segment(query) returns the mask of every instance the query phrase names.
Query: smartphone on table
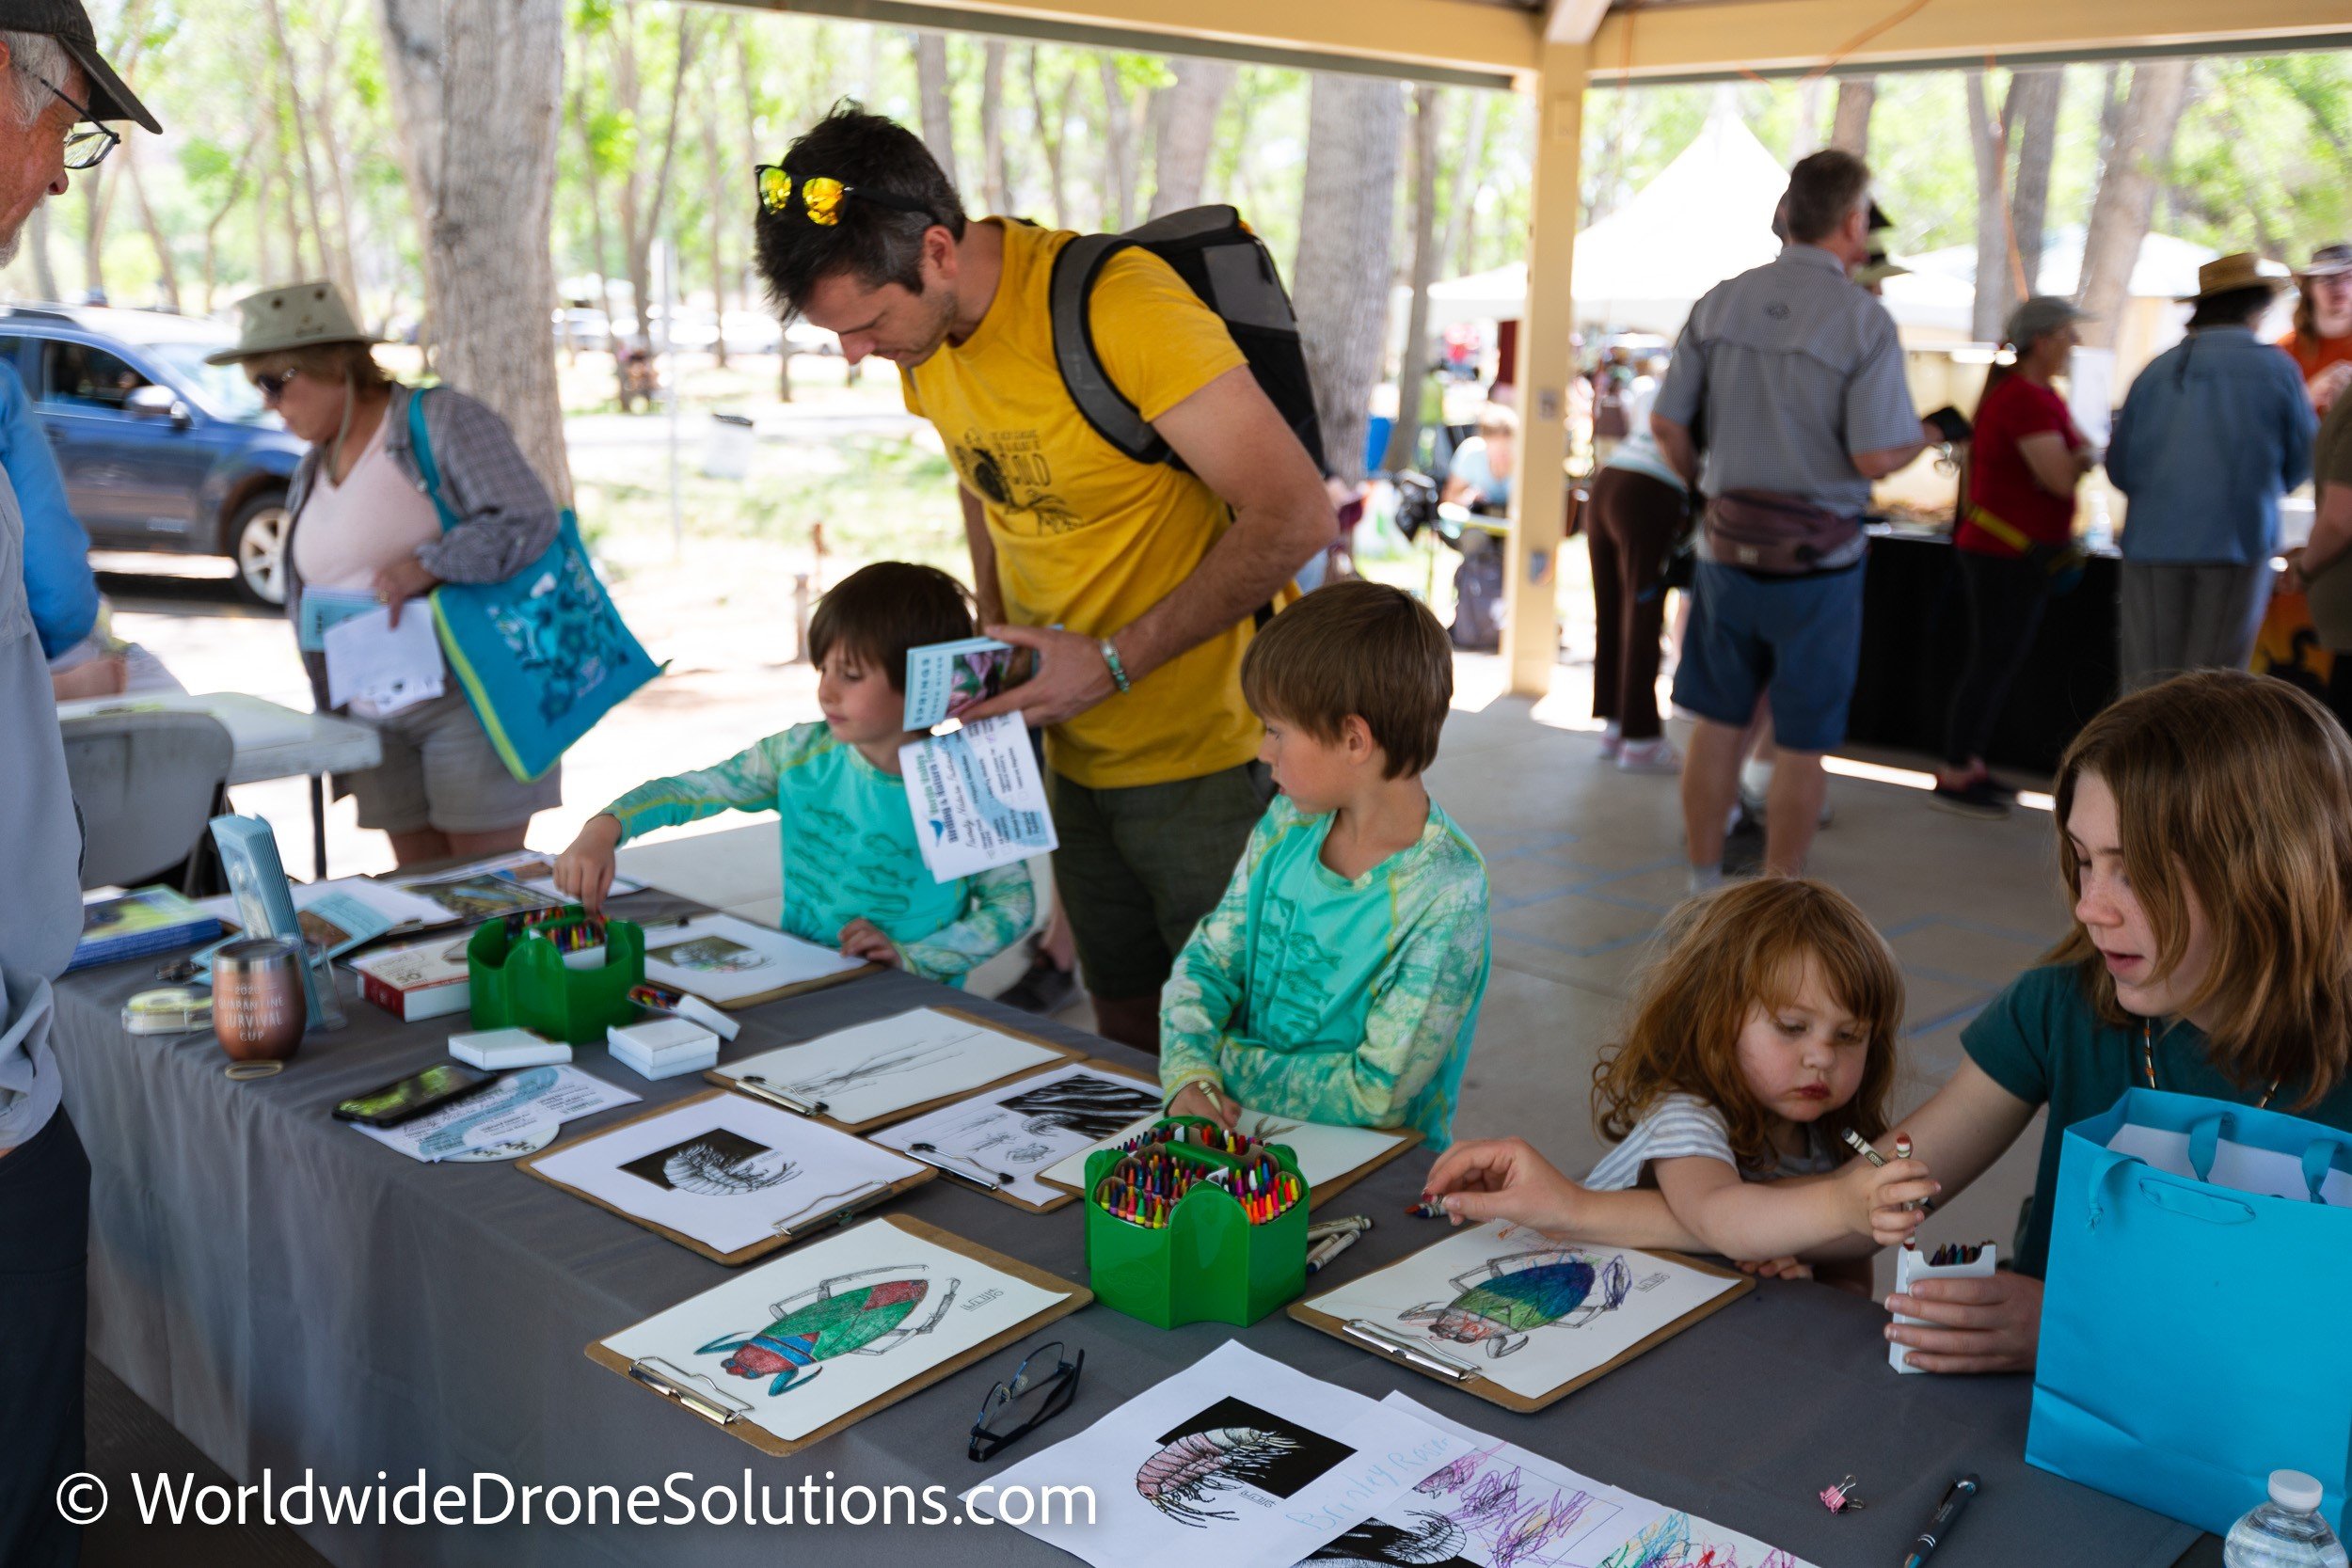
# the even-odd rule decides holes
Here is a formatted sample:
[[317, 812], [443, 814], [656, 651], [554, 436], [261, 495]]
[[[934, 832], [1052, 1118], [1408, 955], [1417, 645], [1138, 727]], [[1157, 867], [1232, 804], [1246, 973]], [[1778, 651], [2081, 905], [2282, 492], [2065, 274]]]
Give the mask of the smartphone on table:
[[444, 1062], [337, 1104], [332, 1113], [336, 1118], [380, 1129], [389, 1128], [471, 1095], [496, 1082], [499, 1075], [452, 1062]]

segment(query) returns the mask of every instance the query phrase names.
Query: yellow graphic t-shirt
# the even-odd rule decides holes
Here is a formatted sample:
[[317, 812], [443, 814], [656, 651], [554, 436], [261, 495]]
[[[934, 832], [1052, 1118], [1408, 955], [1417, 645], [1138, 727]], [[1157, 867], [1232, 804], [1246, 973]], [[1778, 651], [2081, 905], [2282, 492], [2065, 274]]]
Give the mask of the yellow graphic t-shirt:
[[[1135, 462], [1096, 434], [1066, 392], [1055, 356], [1048, 300], [1053, 259], [1073, 234], [989, 219], [1004, 230], [1003, 271], [994, 299], [973, 336], [901, 375], [907, 407], [934, 423], [964, 484], [983, 499], [1007, 618], [1013, 623], [1108, 637], [1140, 616], [1191, 575], [1232, 521], [1226, 505], [1201, 480], [1168, 466]], [[1255, 756], [1263, 732], [1242, 699], [1237, 672], [1253, 627], [1247, 618], [1046, 735], [1049, 765], [1078, 785], [1105, 789], [1185, 780], [1236, 766]], [[1246, 360], [1222, 322], [1159, 257], [1130, 247], [1104, 265], [1090, 299], [1095, 348], [1113, 384], [1152, 421]]]

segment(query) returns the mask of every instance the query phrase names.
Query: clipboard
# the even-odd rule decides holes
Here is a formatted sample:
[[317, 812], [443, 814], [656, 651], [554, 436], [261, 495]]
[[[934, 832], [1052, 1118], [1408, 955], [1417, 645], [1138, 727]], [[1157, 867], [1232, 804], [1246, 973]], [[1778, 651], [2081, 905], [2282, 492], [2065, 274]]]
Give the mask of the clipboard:
[[1305, 1299], [1287, 1307], [1289, 1317], [1359, 1348], [1511, 1411], [1532, 1415], [1625, 1365], [1756, 1290], [1755, 1277], [1677, 1253], [1660, 1250], [1615, 1249], [1677, 1264], [1695, 1273], [1733, 1280], [1735, 1285], [1602, 1363], [1535, 1397], [1525, 1396], [1484, 1378], [1479, 1370], [1479, 1359], [1454, 1350], [1431, 1346], [1362, 1320], [1343, 1320], [1321, 1311]]
[[764, 1257], [795, 1242], [839, 1228], [862, 1213], [932, 1180], [938, 1171], [928, 1165], [898, 1181], [850, 1195], [842, 1203], [777, 1229], [773, 1235], [732, 1252], [720, 1252], [700, 1240], [617, 1206], [539, 1170], [539, 1163], [639, 1123], [722, 1097], [727, 1091], [713, 1089], [656, 1106], [578, 1137], [564, 1140], [518, 1162], [519, 1167], [534, 1178], [726, 1267], [736, 1267]]
[[[1080, 1050], [1053, 1041], [1017, 1026], [1009, 1025], [956, 1006], [932, 1006], [929, 1009], [1053, 1052], [1057, 1059], [1026, 1067], [995, 1079], [853, 1122], [844, 1122], [826, 1114], [822, 1103], [802, 1101], [758, 1078], [739, 1078], [724, 1065], [704, 1071], [704, 1080], [762, 1102], [852, 1134], [895, 1123], [989, 1091], [1032, 1074], [1063, 1066], [1084, 1057]], [[767, 1048], [771, 1052], [810, 1042], [803, 1039]]]
[[[1350, 1187], [1422, 1144], [1424, 1135], [1417, 1129], [1400, 1128], [1364, 1129], [1398, 1140], [1387, 1149], [1324, 1185], [1311, 1184], [1308, 1206], [1311, 1212]], [[1084, 1189], [1041, 1174], [1041, 1182], [1077, 1196], [1082, 1195]], [[1270, 1143], [1281, 1143], [1281, 1137], [1274, 1136], [1262, 1140]]]
[[[983, 1181], [950, 1164], [931, 1159], [924, 1154], [875, 1140], [879, 1146], [927, 1164], [949, 1181], [982, 1194], [1025, 1213], [1039, 1214], [1055, 1212], [1078, 1199], [1080, 1193], [1060, 1183], [1046, 1182], [1041, 1174], [1038, 1182], [1058, 1195], [1043, 1204], [1033, 1204], [1007, 1195], [993, 1183]], [[1073, 1067], [1157, 1088], [1157, 1078], [1131, 1068], [1095, 1058], [1082, 1058], [1075, 1061], [1044, 1064], [999, 1083], [993, 1088], [1010, 1090], [1025, 1080]], [[973, 1099], [990, 1091], [975, 1091]]]
[[[703, 995], [689, 985], [645, 976], [652, 983], [685, 991], [724, 1011], [739, 1011], [852, 981], [885, 970], [888, 966], [871, 960], [858, 967], [793, 983], [726, 1001], [718, 1001]], [[701, 918], [726, 914], [723, 911], [698, 909], [650, 924], [657, 927], [675, 927], [683, 929]], [[792, 935], [763, 927], [769, 934]], [[744, 925], [757, 924], [741, 920]]]
[[826, 1439], [874, 1414], [1026, 1338], [1040, 1329], [1087, 1307], [1094, 1298], [1090, 1290], [920, 1221], [898, 1215], [874, 1220], [1043, 1290], [1067, 1293], [1063, 1300], [963, 1353], [920, 1373], [803, 1437], [787, 1440], [751, 1420], [749, 1403], [730, 1397], [711, 1381], [654, 1358], [635, 1362], [596, 1339], [583, 1348], [587, 1358], [672, 1402], [771, 1456], [786, 1458]]

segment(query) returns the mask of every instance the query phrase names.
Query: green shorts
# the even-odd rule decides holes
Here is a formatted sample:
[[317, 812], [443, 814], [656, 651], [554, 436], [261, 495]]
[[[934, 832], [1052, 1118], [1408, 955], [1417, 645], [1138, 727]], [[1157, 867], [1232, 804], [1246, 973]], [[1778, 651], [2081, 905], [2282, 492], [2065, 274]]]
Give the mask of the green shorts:
[[1057, 890], [1070, 921], [1084, 984], [1089, 992], [1110, 1000], [1157, 997], [1184, 943], [1221, 896], [1272, 794], [1270, 768], [1253, 762], [1193, 779], [1111, 789], [1088, 789], [1049, 769], [1045, 780], [1059, 845], [1053, 857]]

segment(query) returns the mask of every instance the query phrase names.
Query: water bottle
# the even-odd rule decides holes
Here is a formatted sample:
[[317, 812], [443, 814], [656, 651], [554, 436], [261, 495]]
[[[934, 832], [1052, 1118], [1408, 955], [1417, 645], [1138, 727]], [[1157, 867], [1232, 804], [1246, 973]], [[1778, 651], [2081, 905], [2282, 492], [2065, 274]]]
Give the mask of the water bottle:
[[2224, 1568], [2347, 1568], [2347, 1554], [2319, 1512], [2325, 1495], [2320, 1481], [2297, 1470], [2273, 1470], [2269, 1479], [2269, 1499], [2239, 1519], [2227, 1535], [2223, 1551]]

